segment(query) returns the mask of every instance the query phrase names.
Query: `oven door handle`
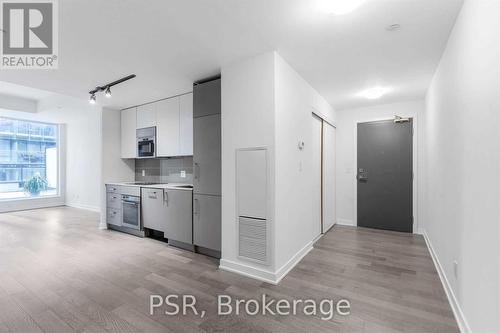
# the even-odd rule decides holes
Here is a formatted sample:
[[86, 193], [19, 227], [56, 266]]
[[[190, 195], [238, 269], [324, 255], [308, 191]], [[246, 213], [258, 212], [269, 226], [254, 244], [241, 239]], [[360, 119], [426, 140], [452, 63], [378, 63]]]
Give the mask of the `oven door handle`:
[[136, 207], [139, 206], [139, 203], [130, 201], [122, 200], [122, 203], [125, 204], [136, 206]]

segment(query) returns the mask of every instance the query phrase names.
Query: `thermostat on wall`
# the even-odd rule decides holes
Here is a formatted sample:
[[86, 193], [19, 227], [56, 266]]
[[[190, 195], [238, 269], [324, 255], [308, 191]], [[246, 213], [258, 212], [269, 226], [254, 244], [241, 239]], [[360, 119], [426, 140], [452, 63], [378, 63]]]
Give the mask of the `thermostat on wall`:
[[298, 144], [298, 148], [299, 150], [303, 150], [305, 145], [304, 141], [299, 141]]

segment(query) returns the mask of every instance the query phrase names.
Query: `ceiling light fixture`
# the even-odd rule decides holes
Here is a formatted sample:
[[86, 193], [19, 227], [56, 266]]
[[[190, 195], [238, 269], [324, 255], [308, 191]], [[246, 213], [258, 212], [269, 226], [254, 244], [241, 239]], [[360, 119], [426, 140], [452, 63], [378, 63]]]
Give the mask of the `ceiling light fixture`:
[[387, 32], [388, 31], [396, 31], [400, 29], [401, 29], [401, 25], [399, 24], [392, 24], [386, 27]]
[[89, 91], [90, 97], [89, 103], [94, 104], [96, 103], [96, 98], [95, 94], [101, 91], [105, 91], [105, 96], [109, 98], [110, 96], [111, 98], [111, 92], [110, 87], [131, 79], [136, 77], [135, 73], [127, 76], [117, 80], [101, 86], [97, 86], [94, 90]]
[[323, 0], [323, 6], [325, 11], [330, 14], [339, 15], [344, 15], [349, 13], [353, 11], [362, 5], [366, 0]]
[[111, 98], [112, 94], [111, 95], [110, 87], [108, 86], [105, 91], [105, 95], [107, 98]]
[[380, 98], [384, 95], [391, 91], [391, 89], [387, 87], [382, 87], [378, 86], [363, 91], [358, 94], [358, 96], [363, 97], [369, 99], [376, 99]]

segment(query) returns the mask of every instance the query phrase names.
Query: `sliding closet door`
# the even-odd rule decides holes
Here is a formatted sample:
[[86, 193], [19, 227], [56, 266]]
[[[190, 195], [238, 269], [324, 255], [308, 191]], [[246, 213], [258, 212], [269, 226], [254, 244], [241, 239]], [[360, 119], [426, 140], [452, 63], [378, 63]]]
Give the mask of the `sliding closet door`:
[[336, 183], [335, 175], [336, 171], [335, 155], [336, 137], [336, 128], [325, 122], [323, 122], [323, 142], [322, 140], [323, 148], [323, 175], [322, 179], [323, 197], [323, 233], [328, 231], [335, 223], [336, 219], [336, 207], [335, 203], [336, 199], [335, 195]]
[[312, 174], [311, 184], [313, 191], [313, 210], [312, 214], [313, 219], [314, 235], [319, 236], [322, 232], [321, 226], [322, 224], [321, 216], [322, 206], [322, 201], [321, 186], [322, 180], [321, 171], [322, 165], [321, 161], [322, 147], [321, 149], [322, 141], [322, 120], [313, 114], [312, 117], [312, 169]]

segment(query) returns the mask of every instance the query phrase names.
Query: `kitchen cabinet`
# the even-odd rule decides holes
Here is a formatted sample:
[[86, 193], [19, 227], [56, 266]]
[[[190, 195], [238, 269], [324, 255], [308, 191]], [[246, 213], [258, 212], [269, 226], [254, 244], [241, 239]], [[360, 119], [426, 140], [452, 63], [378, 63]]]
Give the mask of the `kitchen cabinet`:
[[122, 222], [121, 209], [116, 209], [108, 207], [107, 210], [107, 214], [106, 223], [117, 226], [121, 226], [122, 224]]
[[136, 150], [137, 143], [136, 142], [136, 130], [137, 126], [136, 119], [136, 108], [129, 108], [121, 111], [121, 158], [135, 158], [137, 153]]
[[192, 191], [187, 190], [165, 189], [165, 215], [167, 223], [164, 237], [169, 239], [188, 244], [192, 244], [193, 242], [192, 234], [193, 230], [192, 209], [192, 201], [193, 203]]
[[189, 93], [183, 95], [170, 98], [133, 108], [127, 109], [121, 111], [121, 158], [136, 158], [137, 154], [136, 129], [151, 127], [156, 127], [156, 156], [160, 157], [189, 156], [193, 155], [193, 93]]
[[137, 107], [137, 121], [136, 128], [143, 128], [156, 126], [157, 119], [156, 118], [156, 103], [149, 103], [151, 104], [147, 104], [140, 106]]
[[221, 197], [217, 196], [197, 194], [193, 194], [193, 241], [194, 245], [217, 251], [221, 251]]
[[175, 97], [173, 98], [167, 99], [154, 103], [156, 106], [157, 145], [157, 156], [176, 156], [180, 155], [179, 148], [179, 135], [180, 131], [179, 127], [180, 119], [180, 97]]
[[221, 118], [219, 113], [214, 115], [194, 118], [194, 152], [193, 156], [194, 168], [194, 178], [193, 182], [195, 193], [215, 195], [221, 195]]
[[167, 223], [165, 216], [165, 212], [164, 193], [163, 189], [153, 188], [141, 188], [141, 198], [142, 212], [143, 226], [146, 228], [158, 231], [165, 232]]
[[221, 78], [215, 80], [194, 85], [194, 97], [193, 101], [194, 105], [194, 117], [199, 117], [221, 113]]
[[179, 133], [179, 155], [184, 156], [188, 156], [193, 155], [193, 93], [191, 93], [180, 96], [180, 110]]
[[117, 226], [122, 226], [122, 216], [120, 187], [110, 185], [106, 185], [106, 223]]

